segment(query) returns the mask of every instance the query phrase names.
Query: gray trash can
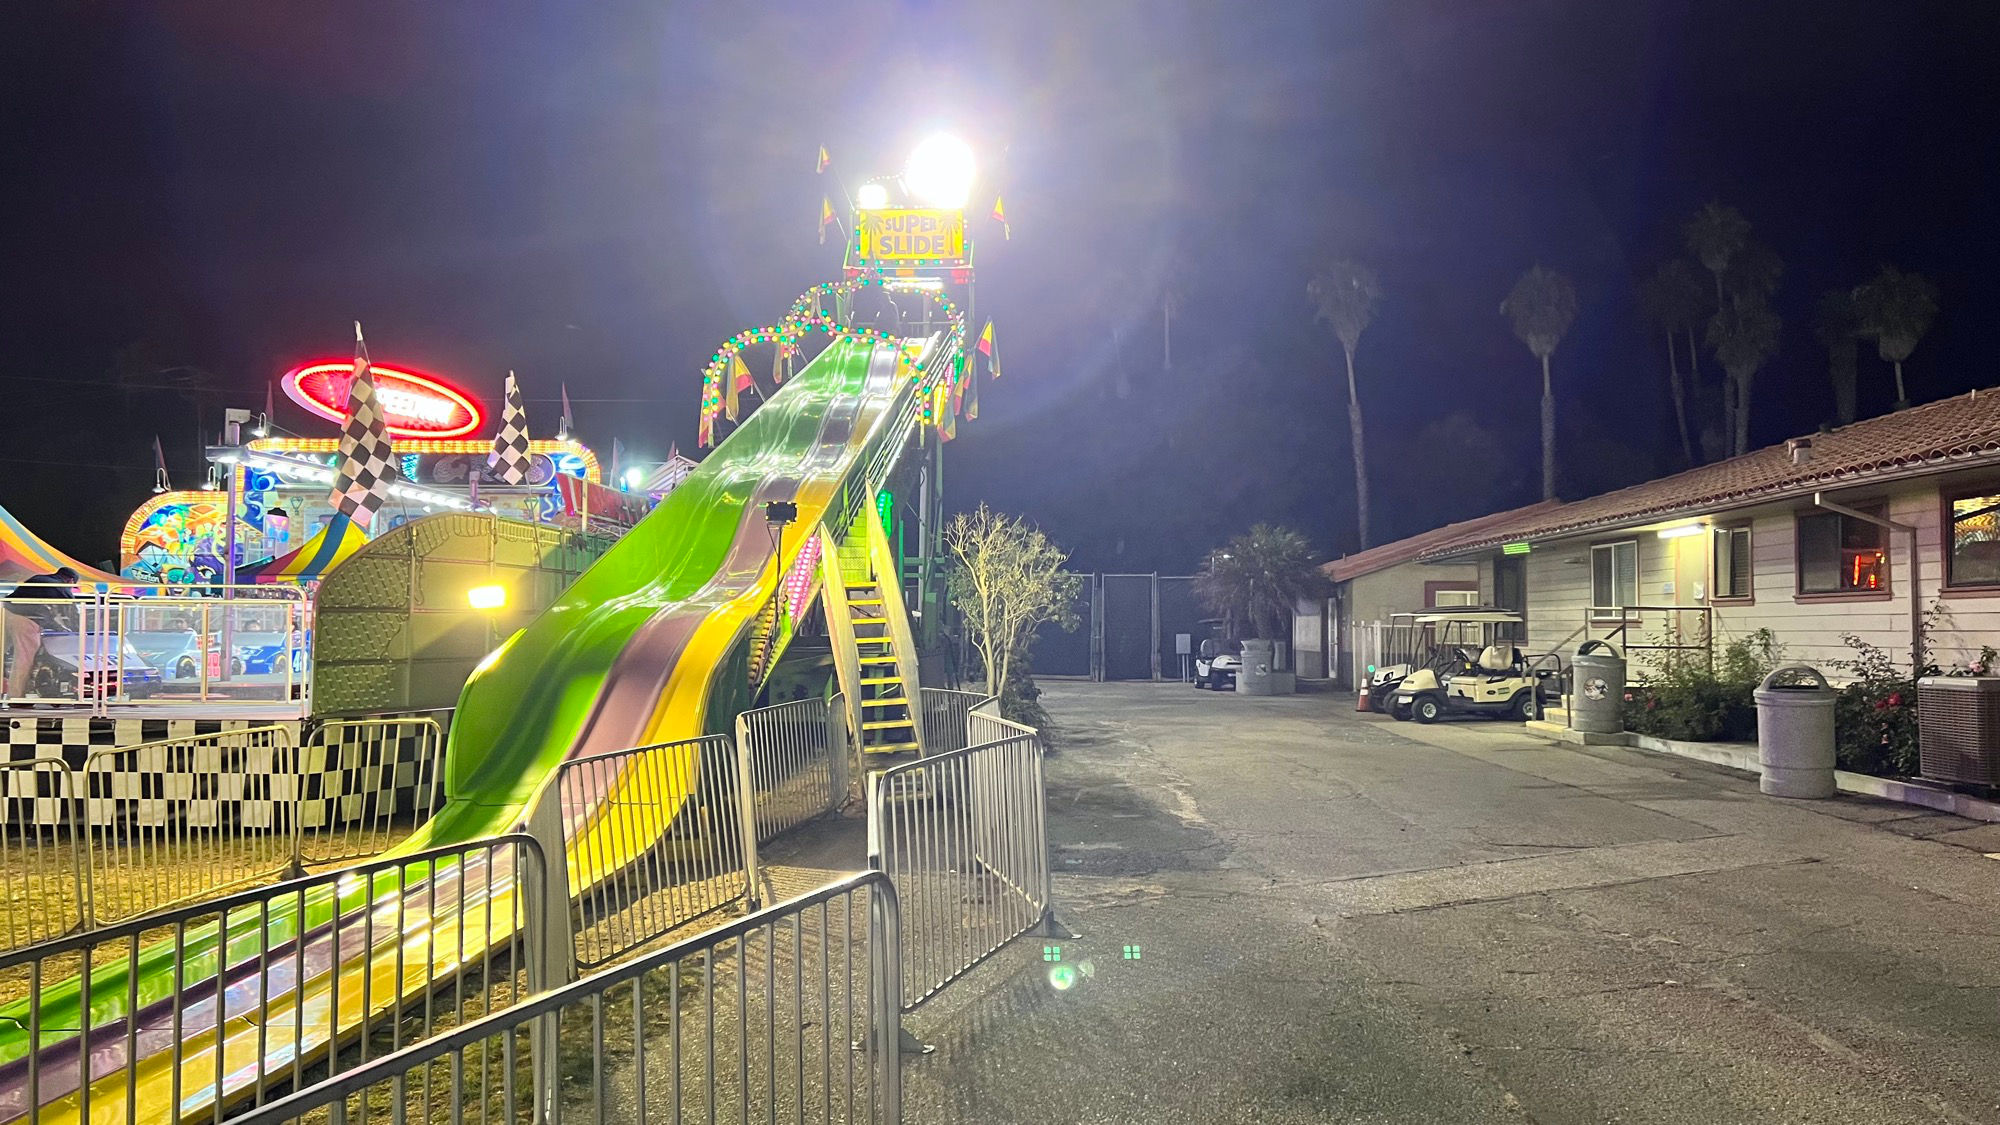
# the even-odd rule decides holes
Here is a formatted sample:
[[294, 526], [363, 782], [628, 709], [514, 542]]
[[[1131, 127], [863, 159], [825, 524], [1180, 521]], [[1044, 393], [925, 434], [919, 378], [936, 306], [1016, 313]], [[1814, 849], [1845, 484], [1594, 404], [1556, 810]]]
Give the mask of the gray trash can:
[[1800, 799], [1824, 799], [1835, 794], [1835, 692], [1817, 670], [1805, 665], [1788, 665], [1772, 671], [1754, 693], [1757, 708], [1759, 753], [1761, 769], [1760, 790], [1767, 795]]
[[1571, 729], [1581, 732], [1611, 734], [1624, 731], [1623, 708], [1626, 679], [1626, 661], [1606, 641], [1590, 640], [1579, 647], [1572, 666], [1573, 685], [1568, 712]]

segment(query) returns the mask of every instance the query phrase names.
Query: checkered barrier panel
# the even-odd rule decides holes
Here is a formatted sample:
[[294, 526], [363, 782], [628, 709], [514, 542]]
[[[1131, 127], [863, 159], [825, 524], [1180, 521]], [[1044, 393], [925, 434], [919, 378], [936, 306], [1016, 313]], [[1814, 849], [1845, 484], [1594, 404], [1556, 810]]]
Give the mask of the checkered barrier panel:
[[[265, 724], [247, 720], [96, 718], [81, 716], [7, 717], [3, 761], [22, 764], [38, 758], [61, 758], [74, 773], [84, 809], [98, 823], [113, 815], [129, 826], [162, 827], [175, 812], [200, 828], [230, 825], [260, 832], [291, 825], [291, 818], [278, 810], [298, 801], [300, 825], [309, 830], [393, 817], [405, 821], [427, 817], [442, 800], [442, 728], [423, 723], [359, 720], [328, 724], [304, 747], [183, 743], [101, 758], [86, 778], [85, 763], [95, 751], [211, 735]], [[8, 798], [9, 817], [38, 827], [67, 824], [75, 813], [59, 791], [61, 771], [19, 768], [0, 771], [0, 793]], [[300, 724], [284, 723], [295, 743]]]

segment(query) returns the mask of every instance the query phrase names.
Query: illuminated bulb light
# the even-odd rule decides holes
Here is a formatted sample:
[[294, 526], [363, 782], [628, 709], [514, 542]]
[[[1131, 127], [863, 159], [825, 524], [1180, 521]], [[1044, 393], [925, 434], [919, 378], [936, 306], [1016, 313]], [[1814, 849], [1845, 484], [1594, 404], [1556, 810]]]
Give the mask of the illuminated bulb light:
[[856, 204], [858, 209], [873, 210], [886, 208], [889, 203], [888, 191], [885, 185], [873, 181], [860, 185], [856, 195]]
[[935, 134], [921, 142], [912, 152], [906, 163], [902, 177], [905, 187], [919, 200], [933, 207], [952, 209], [963, 208], [968, 200], [976, 174], [976, 164], [971, 148], [962, 140], [948, 134]]
[[468, 603], [471, 608], [481, 610], [490, 610], [504, 607], [507, 600], [507, 593], [505, 587], [498, 585], [483, 585], [470, 588], [467, 592]]
[[1696, 523], [1683, 525], [1661, 529], [1655, 533], [1659, 539], [1671, 539], [1697, 535], [1707, 530], [1706, 525]]

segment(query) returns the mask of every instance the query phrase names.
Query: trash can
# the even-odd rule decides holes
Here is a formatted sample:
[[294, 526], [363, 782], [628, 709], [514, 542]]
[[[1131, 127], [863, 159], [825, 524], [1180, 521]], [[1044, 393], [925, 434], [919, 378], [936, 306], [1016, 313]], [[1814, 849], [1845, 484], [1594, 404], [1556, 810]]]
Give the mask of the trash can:
[[1623, 706], [1626, 678], [1626, 662], [1608, 642], [1591, 639], [1579, 647], [1572, 666], [1573, 686], [1568, 712], [1571, 728], [1579, 732], [1612, 734], [1624, 731]]
[[1757, 710], [1759, 754], [1761, 769], [1760, 790], [1767, 795], [1799, 799], [1823, 799], [1835, 795], [1835, 692], [1817, 669], [1797, 663], [1774, 669], [1754, 692]]
[[1278, 670], [1277, 665], [1276, 643], [1267, 639], [1247, 639], [1242, 642], [1241, 663], [1236, 674], [1236, 690], [1239, 694], [1258, 695], [1291, 694], [1295, 689], [1292, 673]]

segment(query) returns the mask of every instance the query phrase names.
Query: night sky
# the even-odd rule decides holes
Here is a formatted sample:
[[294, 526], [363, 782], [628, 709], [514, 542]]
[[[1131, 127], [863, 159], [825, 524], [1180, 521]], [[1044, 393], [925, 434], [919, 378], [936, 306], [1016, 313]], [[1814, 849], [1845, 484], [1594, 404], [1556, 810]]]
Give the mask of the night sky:
[[[150, 493], [152, 435], [163, 438], [178, 485], [197, 484], [201, 435], [227, 405], [261, 408], [266, 383], [299, 360], [343, 353], [358, 318], [376, 355], [460, 380], [494, 402], [507, 368], [518, 370], [537, 432], [553, 430], [558, 386], [567, 381], [584, 441], [654, 455], [693, 444], [700, 363], [732, 331], [772, 320], [798, 291], [837, 272], [838, 247], [814, 239], [819, 196], [838, 187], [812, 170], [821, 143], [845, 182], [894, 168], [916, 138], [946, 127], [971, 139], [987, 165], [974, 213], [1004, 191], [1014, 238], [983, 237], [978, 310], [997, 319], [1006, 372], [948, 450], [947, 495], [955, 507], [986, 502], [1036, 519], [1089, 569], [1184, 572], [1210, 547], [1258, 519], [1296, 524], [1329, 556], [1353, 548], [1352, 493], [1337, 345], [1304, 296], [1314, 261], [1344, 253], [1374, 263], [1387, 294], [1358, 358], [1369, 431], [1378, 541], [1536, 498], [1538, 369], [1497, 310], [1515, 277], [1538, 261], [1575, 277], [1583, 311], [1555, 357], [1565, 495], [1580, 496], [1676, 468], [1661, 344], [1642, 327], [1633, 290], [1677, 245], [1680, 221], [1711, 197], [1736, 205], [1785, 261], [1783, 348], [1757, 380], [1755, 442], [1813, 429], [1833, 411], [1810, 310], [1821, 291], [1861, 283], [1884, 261], [1931, 275], [1942, 289], [1942, 316], [1906, 368], [1916, 401], [2000, 383], [1992, 361], [2000, 293], [1994, 5], [1492, 0], [763, 4], [255, 3], [15, 4], [0, 15], [0, 502], [56, 544], [92, 562], [110, 558], [123, 517]], [[1863, 414], [1888, 408], [1889, 369], [1866, 349], [1861, 368]], [[1165, 371], [1159, 297], [1170, 283], [1185, 293]], [[281, 422], [302, 433], [332, 432], [280, 399]]]

